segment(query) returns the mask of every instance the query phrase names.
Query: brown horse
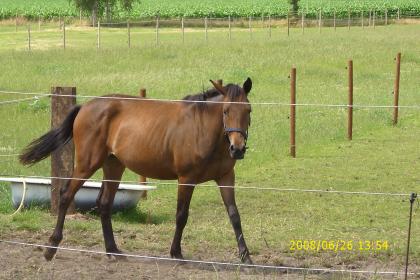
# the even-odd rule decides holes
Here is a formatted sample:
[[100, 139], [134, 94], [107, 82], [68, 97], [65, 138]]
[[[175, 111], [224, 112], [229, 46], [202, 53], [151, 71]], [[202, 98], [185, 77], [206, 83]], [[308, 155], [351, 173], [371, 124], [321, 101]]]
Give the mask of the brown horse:
[[[190, 202], [195, 185], [214, 179], [219, 186], [233, 186], [235, 181], [234, 168], [236, 160], [244, 158], [251, 109], [247, 96], [253, 84], [249, 77], [242, 86], [231, 84], [224, 87], [212, 81], [214, 88], [200, 94], [185, 97], [181, 102], [165, 102], [149, 100], [127, 100], [131, 96], [117, 95], [94, 99], [81, 106], [74, 107], [60, 127], [53, 129], [38, 139], [34, 140], [21, 154], [20, 161], [24, 164], [33, 164], [46, 158], [55, 150], [61, 147], [73, 138], [77, 157], [73, 175], [67, 184], [61, 191], [57, 223], [54, 231], [49, 240], [49, 246], [58, 246], [62, 238], [62, 232], [67, 208], [77, 192], [86, 180], [102, 167], [104, 180], [97, 201], [100, 212], [106, 252], [111, 253], [119, 253], [114, 238], [111, 221], [111, 212], [113, 201], [123, 173], [126, 167], [137, 173], [150, 178], [178, 180], [178, 196], [176, 216], [176, 228], [170, 252], [172, 258], [183, 258], [181, 251], [181, 239], [183, 230], [187, 222]], [[243, 234], [233, 188], [219, 188], [236, 236], [241, 261], [252, 264]], [[52, 260], [57, 249], [49, 248], [44, 253], [46, 260]]]

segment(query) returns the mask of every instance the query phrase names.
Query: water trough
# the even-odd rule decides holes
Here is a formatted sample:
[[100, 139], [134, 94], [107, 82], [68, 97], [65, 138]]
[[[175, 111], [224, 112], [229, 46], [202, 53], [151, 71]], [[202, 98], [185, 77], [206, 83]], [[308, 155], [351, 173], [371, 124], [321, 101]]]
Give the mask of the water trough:
[[[21, 202], [24, 191], [24, 183], [25, 181], [26, 189], [23, 204], [24, 207], [29, 207], [32, 205], [49, 206], [51, 202], [51, 179], [26, 178], [0, 177], [0, 182], [7, 182], [11, 183], [12, 202], [14, 207], [18, 208]], [[156, 187], [142, 184], [125, 184], [121, 183], [115, 197], [113, 208], [114, 211], [122, 210], [137, 206], [144, 191], [148, 191], [156, 189]], [[75, 205], [78, 210], [86, 211], [94, 209], [96, 206], [96, 200], [101, 186], [101, 182], [93, 181], [87, 181], [77, 193], [75, 197]]]

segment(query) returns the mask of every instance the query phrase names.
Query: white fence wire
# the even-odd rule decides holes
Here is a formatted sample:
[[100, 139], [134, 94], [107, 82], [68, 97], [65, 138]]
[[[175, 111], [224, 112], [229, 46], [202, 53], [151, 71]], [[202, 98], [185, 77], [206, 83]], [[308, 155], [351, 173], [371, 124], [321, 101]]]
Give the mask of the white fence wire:
[[[323, 193], [343, 195], [364, 195], [379, 196], [410, 197], [410, 193], [398, 193], [380, 192], [358, 191], [332, 190], [324, 189], [326, 190], [318, 189], [304, 189], [298, 188], [278, 187], [280, 188], [272, 187], [267, 187], [245, 186], [237, 185], [233, 186], [229, 185], [223, 185], [217, 186], [210, 184], [180, 184], [176, 182], [163, 182], [152, 180], [153, 181], [149, 181], [140, 183], [147, 185], [172, 186], [186, 186], [193, 187], [197, 186], [204, 187], [230, 188], [248, 190], [258, 190], [278, 192], [292, 192], [315, 193]], [[96, 182], [96, 180], [83, 178], [69, 177], [40, 176], [14, 175], [4, 174], [0, 174], [0, 177], [7, 178], [21, 178], [22, 180], [29, 179], [47, 179], [70, 180], [76, 180], [83, 181]], [[115, 180], [100, 180], [103, 182], [115, 182], [129, 184], [139, 184], [139, 181]]]
[[[221, 104], [246, 104], [268, 106], [286, 106], [315, 107], [338, 108], [346, 108], [351, 107], [355, 108], [390, 109], [394, 108], [409, 109], [420, 109], [420, 105], [397, 105], [399, 106], [391, 105], [380, 105], [358, 104], [349, 105], [347, 104], [332, 104], [310, 103], [298, 103], [294, 104], [281, 102], [254, 102], [250, 103], [240, 102], [227, 102], [223, 101], [201, 100], [192, 100], [170, 99], [144, 98], [140, 98], [135, 96], [131, 97], [104, 96], [82, 95], [72, 95], [60, 94], [58, 95], [49, 93], [33, 92], [22, 92], [14, 91], [0, 90], [0, 93], [6, 94], [27, 95], [31, 95], [36, 96], [32, 98], [22, 99], [20, 98], [21, 102], [37, 99], [44, 97], [58, 97], [69, 98], [92, 99], [122, 100], [128, 100], [144, 102], [148, 102], [152, 101], [172, 103], [198, 103]], [[10, 103], [14, 102], [18, 102], [20, 100], [13, 100], [9, 101], [4, 101]]]
[[[392, 275], [399, 276], [404, 275], [404, 271], [387, 271], [365, 270], [336, 269], [316, 268], [310, 268], [286, 266], [261, 265], [257, 264], [250, 264], [236, 263], [212, 261], [206, 261], [187, 259], [177, 259], [166, 257], [153, 256], [119, 253], [109, 253], [101, 251], [54, 246], [43, 245], [39, 244], [15, 241], [4, 240], [0, 239], [0, 243], [15, 245], [27, 246], [43, 248], [51, 248], [66, 251], [103, 255], [110, 255], [130, 258], [134, 258], [147, 260], [164, 261], [183, 263], [200, 264], [217, 266], [247, 268], [253, 268], [288, 271], [316, 273], [339, 273], [360, 274], [383, 275]], [[408, 273], [408, 275], [420, 275], [419, 273]]]

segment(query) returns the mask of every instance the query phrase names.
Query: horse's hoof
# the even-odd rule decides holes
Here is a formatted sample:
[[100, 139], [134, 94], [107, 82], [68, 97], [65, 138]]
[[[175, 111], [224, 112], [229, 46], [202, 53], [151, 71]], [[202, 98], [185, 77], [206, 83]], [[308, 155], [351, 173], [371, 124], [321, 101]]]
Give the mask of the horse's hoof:
[[242, 263], [252, 265], [253, 263], [250, 257], [248, 256], [246, 257], [243, 259], [242, 258]]
[[51, 261], [54, 256], [55, 256], [57, 249], [55, 248], [46, 248], [46, 250], [44, 252], [44, 257], [47, 261]]
[[118, 250], [108, 251], [107, 250], [107, 255], [109, 259], [109, 260], [114, 261], [127, 261], [127, 257], [121, 254], [125, 254], [123, 252], [117, 249]]
[[253, 263], [251, 259], [248, 251], [245, 252], [241, 254], [240, 253], [240, 258], [242, 263], [252, 265]]
[[171, 258], [178, 259], [179, 259], [183, 260], [184, 258], [181, 252], [174, 252], [176, 253], [171, 252], [171, 254], [170, 252]]

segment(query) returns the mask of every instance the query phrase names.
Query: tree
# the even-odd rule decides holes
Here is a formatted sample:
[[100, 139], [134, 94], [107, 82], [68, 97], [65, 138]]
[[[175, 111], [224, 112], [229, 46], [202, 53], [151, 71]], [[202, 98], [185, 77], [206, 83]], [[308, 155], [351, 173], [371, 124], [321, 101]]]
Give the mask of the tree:
[[299, 0], [289, 0], [289, 4], [291, 5], [293, 13], [296, 14], [298, 13], [299, 5]]
[[123, 9], [128, 11], [132, 9], [132, 4], [139, 0], [69, 0], [76, 5], [76, 7], [82, 10], [91, 14], [92, 16], [92, 24], [95, 25], [98, 17], [102, 17], [105, 13], [106, 18], [109, 20], [111, 15], [112, 8], [119, 4]]

